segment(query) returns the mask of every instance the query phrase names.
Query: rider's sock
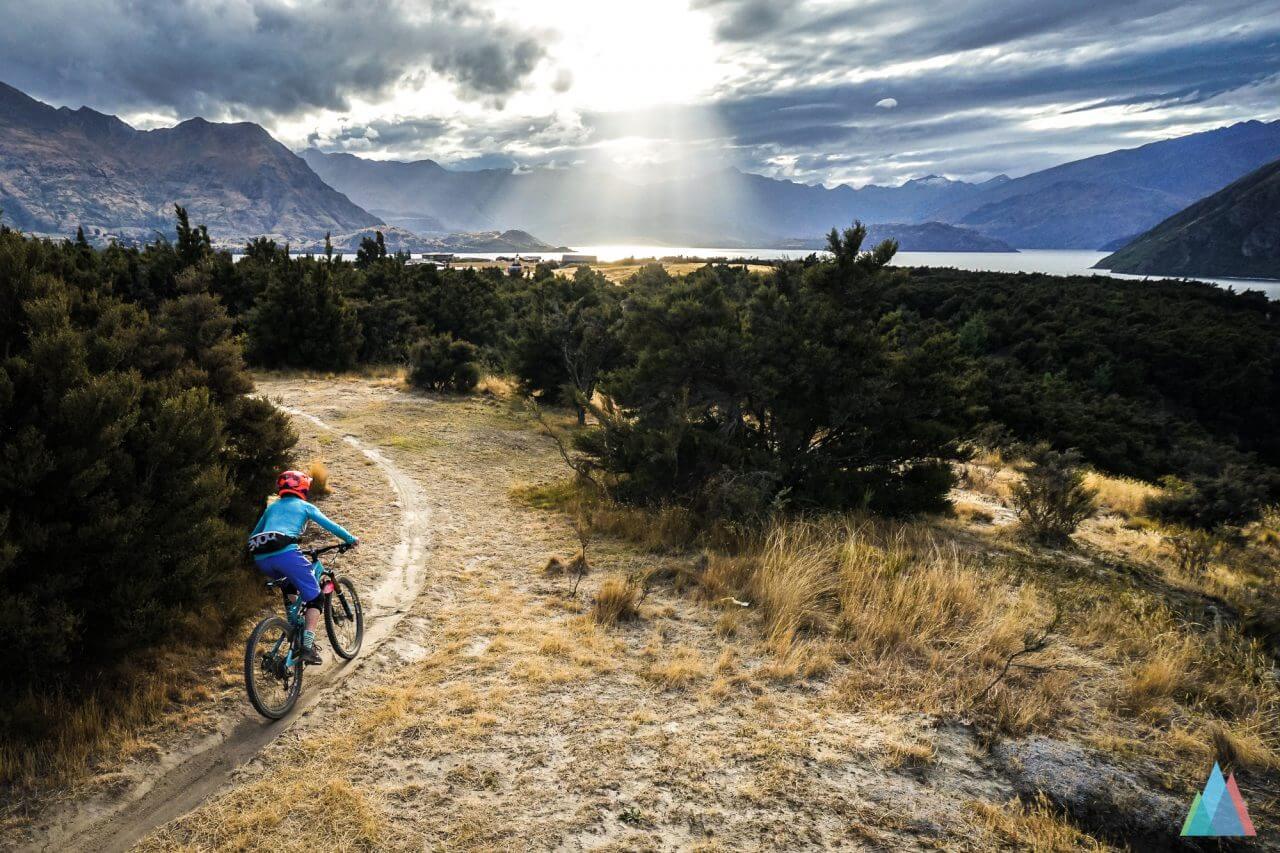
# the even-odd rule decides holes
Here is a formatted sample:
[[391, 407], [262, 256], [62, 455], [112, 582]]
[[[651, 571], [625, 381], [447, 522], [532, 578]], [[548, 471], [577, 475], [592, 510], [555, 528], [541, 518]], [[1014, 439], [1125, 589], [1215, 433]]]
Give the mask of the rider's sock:
[[302, 641], [304, 647], [309, 649], [314, 647], [315, 632], [311, 630], [304, 630]]

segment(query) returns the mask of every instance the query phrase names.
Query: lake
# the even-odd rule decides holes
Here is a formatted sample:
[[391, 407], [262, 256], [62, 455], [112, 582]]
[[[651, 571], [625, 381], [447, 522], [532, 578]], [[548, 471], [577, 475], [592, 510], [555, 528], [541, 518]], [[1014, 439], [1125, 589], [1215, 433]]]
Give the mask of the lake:
[[[1113, 277], [1140, 280], [1160, 277], [1112, 274], [1102, 270], [1095, 270], [1091, 267], [1106, 256], [1107, 252], [1071, 250], [1027, 250], [1012, 253], [962, 252], [898, 252], [893, 261], [896, 266], [948, 267], [978, 271], [1045, 273], [1055, 275], [1109, 275]], [[795, 259], [807, 256], [811, 250], [785, 250], [761, 248], [732, 249], [708, 247], [670, 247], [651, 245], [623, 245], [581, 246], [577, 253], [597, 255], [601, 261], [612, 261], [630, 257], [688, 256], [773, 259]], [[1237, 279], [1197, 277], [1194, 279], [1237, 290], [1262, 290], [1271, 299], [1280, 300], [1280, 280]], [[549, 258], [559, 255], [547, 254]]]

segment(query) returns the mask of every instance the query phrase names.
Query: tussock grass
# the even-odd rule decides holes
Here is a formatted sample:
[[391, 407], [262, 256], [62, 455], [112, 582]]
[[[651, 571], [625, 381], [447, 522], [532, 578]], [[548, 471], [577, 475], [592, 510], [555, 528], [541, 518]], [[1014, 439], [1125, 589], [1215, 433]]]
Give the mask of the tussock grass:
[[995, 846], [1045, 853], [1054, 853], [1084, 850], [1103, 851], [1112, 849], [1075, 826], [1056, 810], [1043, 794], [1037, 800], [1028, 804], [1015, 799], [1001, 806], [979, 801], [970, 802], [968, 809], [969, 817], [991, 840]]
[[598, 624], [606, 627], [639, 618], [638, 607], [642, 591], [639, 584], [633, 579], [628, 577], [611, 577], [604, 580], [595, 597], [591, 612], [592, 619]]
[[[236, 675], [218, 676], [217, 671], [233, 671], [240, 653], [228, 645], [229, 639], [242, 633], [242, 618], [261, 605], [261, 591], [244, 583], [228, 585], [222, 613], [202, 612], [190, 614], [175, 635], [185, 638], [181, 648], [172, 644], [124, 662], [102, 675], [91, 689], [73, 693], [51, 689], [41, 694], [29, 693], [12, 703], [10, 713], [0, 723], [0, 786], [12, 786], [13, 792], [34, 791], [74, 781], [95, 765], [122, 761], [145, 744], [137, 738], [144, 727], [166, 718], [179, 725], [195, 704], [209, 698], [222, 682], [240, 683]], [[192, 648], [210, 649], [213, 665], [193, 664]]]
[[738, 556], [710, 559], [702, 574], [704, 598], [719, 600], [726, 597], [748, 601], [759, 619], [764, 643], [777, 659], [765, 674], [776, 678], [805, 672], [807, 678], [830, 671], [836, 658], [849, 663], [840, 690], [846, 701], [859, 706], [869, 701], [926, 711], [967, 713], [978, 694], [983, 711], [1003, 728], [1024, 729], [1054, 716], [1054, 705], [1047, 696], [1034, 696], [1033, 681], [1020, 672], [1008, 673], [999, 685], [983, 693], [1008, 655], [1020, 648], [1025, 635], [1050, 619], [1050, 607], [1030, 588], [1017, 586], [991, 569], [982, 570], [957, 549], [946, 545], [926, 526], [850, 518], [783, 522], [768, 529], [758, 547]]
[[331, 494], [331, 488], [329, 482], [329, 471], [322, 461], [315, 461], [310, 464], [308, 473], [312, 480], [312, 486], [309, 494], [311, 499], [322, 498]]
[[678, 688], [685, 687], [707, 676], [707, 667], [697, 650], [684, 646], [677, 646], [667, 655], [659, 658], [642, 669], [641, 674], [645, 679], [665, 688]]
[[1164, 490], [1157, 486], [1134, 479], [1121, 477], [1114, 477], [1096, 472], [1087, 472], [1083, 480], [1086, 487], [1096, 492], [1099, 503], [1104, 507], [1127, 518], [1142, 516], [1145, 503], [1150, 499], [1164, 494]]

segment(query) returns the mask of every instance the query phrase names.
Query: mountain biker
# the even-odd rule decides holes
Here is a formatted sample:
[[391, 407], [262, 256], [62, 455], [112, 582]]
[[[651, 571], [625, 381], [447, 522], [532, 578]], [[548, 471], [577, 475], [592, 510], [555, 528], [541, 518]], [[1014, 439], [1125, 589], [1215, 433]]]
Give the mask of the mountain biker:
[[307, 501], [312, 481], [311, 477], [299, 471], [289, 470], [279, 475], [276, 484], [279, 499], [267, 506], [248, 540], [249, 550], [259, 570], [274, 580], [287, 579], [294, 591], [305, 603], [303, 643], [303, 661], [308, 664], [319, 664], [323, 661], [315, 647], [315, 630], [320, 619], [323, 597], [311, 565], [299, 549], [298, 541], [305, 527], [312, 521], [354, 547], [359, 540], [340, 525], [330, 520], [315, 506]]

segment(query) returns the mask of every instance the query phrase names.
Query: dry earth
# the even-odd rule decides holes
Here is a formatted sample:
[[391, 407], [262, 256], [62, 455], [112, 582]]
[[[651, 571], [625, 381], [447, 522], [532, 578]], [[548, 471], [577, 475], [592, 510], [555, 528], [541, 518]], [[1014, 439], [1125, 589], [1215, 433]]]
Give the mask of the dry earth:
[[[1003, 805], [1013, 792], [986, 769], [966, 730], [933, 728], [926, 718], [867, 717], [838, 710], [824, 681], [774, 682], [759, 671], [770, 664], [750, 640], [719, 637], [714, 611], [658, 590], [642, 604], [642, 620], [616, 629], [599, 629], [583, 615], [595, 588], [610, 575], [635, 569], [643, 559], [622, 546], [602, 548], [576, 599], [568, 597], [567, 581], [541, 576], [549, 556], [572, 554], [576, 541], [562, 517], [522, 507], [509, 496], [513, 486], [563, 477], [554, 446], [503, 401], [483, 398], [447, 399], [409, 395], [390, 384], [351, 379], [270, 379], [261, 384], [263, 391], [374, 445], [421, 487], [431, 526], [425, 585], [388, 642], [363, 656], [363, 665], [240, 771], [220, 794], [145, 839], [143, 849], [301, 849], [305, 847], [586, 849], [769, 848], [825, 847], [986, 848], [994, 841], [975, 802]], [[330, 458], [334, 512], [385, 554], [395, 533], [369, 515], [368, 490], [385, 493], [335, 452]]]
[[[307, 688], [314, 704], [266, 738], [255, 757], [198, 792], [203, 803], [140, 839], [144, 850], [461, 849], [988, 849], [1013, 846], [1029, 823], [1057, 847], [1091, 842], [1050, 817], [1012, 805], [1014, 790], [964, 725], [941, 726], [926, 716], [849, 711], [829, 677], [795, 678], [746, 635], [725, 630], [716, 611], [659, 587], [641, 603], [641, 619], [609, 629], [596, 626], [587, 612], [601, 583], [665, 560], [617, 542], [595, 545], [592, 572], [572, 597], [568, 579], [543, 576], [549, 557], [573, 555], [578, 544], [564, 516], [528, 508], [511, 497], [513, 487], [563, 479], [564, 469], [553, 444], [498, 396], [447, 398], [406, 393], [395, 379], [272, 377], [261, 380], [259, 389], [290, 407], [305, 438], [304, 452], [327, 462], [336, 491], [324, 506], [365, 540], [350, 569], [366, 590], [381, 585], [386, 642], [368, 644], [353, 668], [325, 689]], [[249, 717], [235, 665], [222, 671], [221, 691], [183, 735], [152, 733], [165, 746], [133, 760], [130, 779], [165, 769], [165, 756], [227, 727], [217, 719]], [[969, 492], [963, 496], [1000, 526], [1007, 520], [997, 503]], [[406, 534], [423, 548], [420, 587], [396, 572], [416, 561]], [[36, 835], [52, 847], [60, 826], [46, 822]], [[99, 795], [128, 799], [133, 782]], [[135, 824], [138, 838], [156, 824]]]

